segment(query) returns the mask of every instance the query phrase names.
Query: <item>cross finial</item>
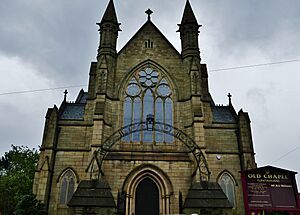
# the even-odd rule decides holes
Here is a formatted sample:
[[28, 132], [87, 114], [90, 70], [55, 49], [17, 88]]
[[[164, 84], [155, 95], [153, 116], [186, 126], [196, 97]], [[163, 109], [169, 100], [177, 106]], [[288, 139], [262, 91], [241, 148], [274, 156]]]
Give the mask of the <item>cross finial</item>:
[[148, 16], [148, 20], [151, 20], [151, 15], [153, 12], [149, 7], [145, 12]]
[[66, 101], [68, 92], [67, 89], [65, 89], [64, 94], [64, 101]]
[[232, 96], [229, 92], [228, 95], [227, 94], [229, 101], [229, 105], [233, 104], [231, 102], [231, 98]]

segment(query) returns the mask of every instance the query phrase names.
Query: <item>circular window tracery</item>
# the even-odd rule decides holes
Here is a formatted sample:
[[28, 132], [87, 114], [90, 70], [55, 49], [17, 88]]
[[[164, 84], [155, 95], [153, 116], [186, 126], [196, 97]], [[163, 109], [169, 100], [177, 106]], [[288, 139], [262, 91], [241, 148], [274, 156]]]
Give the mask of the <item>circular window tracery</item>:
[[130, 83], [127, 88], [126, 91], [127, 95], [131, 96], [135, 97], [133, 96], [138, 96], [140, 94], [141, 90], [138, 84], [136, 83]]
[[164, 97], [170, 96], [171, 92], [171, 90], [169, 86], [167, 84], [163, 83], [159, 85], [157, 89], [157, 92], [159, 96]]

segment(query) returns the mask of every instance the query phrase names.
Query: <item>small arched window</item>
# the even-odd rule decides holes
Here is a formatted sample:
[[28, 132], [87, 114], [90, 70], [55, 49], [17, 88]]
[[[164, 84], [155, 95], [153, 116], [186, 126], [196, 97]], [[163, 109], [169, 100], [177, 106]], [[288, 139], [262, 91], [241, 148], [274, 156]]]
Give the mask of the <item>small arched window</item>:
[[[173, 125], [173, 108], [172, 91], [168, 82], [166, 78], [158, 70], [148, 66], [134, 73], [126, 87], [125, 93], [124, 108], [124, 126], [142, 121], [146, 121], [146, 117], [150, 114], [154, 116], [154, 121], [163, 123]], [[150, 131], [142, 131], [133, 133], [123, 138], [123, 141], [130, 142], [144, 142], [148, 143], [157, 142], [165, 142], [169, 143], [173, 142], [173, 137], [169, 135], [163, 133]]]
[[234, 181], [231, 176], [227, 173], [223, 173], [221, 177], [220, 177], [218, 182], [221, 187], [223, 191], [226, 195], [229, 201], [235, 209], [236, 205], [235, 200], [235, 185]]
[[71, 170], [67, 170], [63, 175], [61, 179], [61, 183], [60, 198], [59, 203], [65, 205], [69, 202], [74, 192], [75, 186], [75, 178], [74, 174]]

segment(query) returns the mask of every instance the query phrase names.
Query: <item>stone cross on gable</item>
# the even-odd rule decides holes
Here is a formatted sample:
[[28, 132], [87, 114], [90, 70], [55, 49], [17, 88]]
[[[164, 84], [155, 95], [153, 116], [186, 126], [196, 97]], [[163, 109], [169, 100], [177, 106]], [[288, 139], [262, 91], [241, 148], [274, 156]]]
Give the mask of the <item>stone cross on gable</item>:
[[231, 104], [231, 98], [232, 96], [229, 92], [228, 95], [227, 94], [229, 101], [230, 106]]
[[68, 92], [67, 89], [64, 91], [64, 101], [66, 101]]
[[148, 16], [148, 20], [151, 20], [151, 15], [153, 12], [149, 7], [145, 12]]

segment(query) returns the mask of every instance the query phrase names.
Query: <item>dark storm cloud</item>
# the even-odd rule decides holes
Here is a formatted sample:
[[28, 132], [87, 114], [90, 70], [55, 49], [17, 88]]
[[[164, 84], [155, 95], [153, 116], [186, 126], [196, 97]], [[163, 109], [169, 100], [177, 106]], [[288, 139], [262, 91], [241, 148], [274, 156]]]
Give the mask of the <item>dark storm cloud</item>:
[[[247, 49], [255, 47], [265, 53], [270, 58], [274, 57], [281, 58], [291, 57], [299, 55], [300, 44], [295, 42], [295, 34], [299, 39], [300, 33], [299, 29], [300, 23], [300, 19], [299, 15], [300, 4], [298, 0], [284, 1], [277, 0], [269, 1], [253, 0], [255, 1], [244, 1], [228, 0], [226, 1], [192, 1], [201, 24], [203, 24], [202, 30], [206, 35], [203, 37], [212, 37], [218, 50], [208, 50], [223, 57], [227, 55], [241, 55], [243, 58]], [[291, 48], [289, 40], [293, 38], [294, 47]]]
[[[58, 84], [64, 84], [67, 77], [71, 83], [81, 83], [82, 79], [86, 79], [86, 72], [89, 68], [89, 62], [95, 59], [98, 42], [98, 34], [95, 22], [99, 22], [108, 1], [82, 1], [78, 0], [72, 1], [42, 1], [32, 0], [26, 1], [20, 0], [10, 1], [6, 0], [0, 7], [0, 50], [8, 55], [17, 56], [38, 66], [41, 73]], [[293, 29], [300, 25], [300, 19], [297, 13], [300, 4], [295, 0], [289, 1], [288, 5], [283, 5], [282, 1], [261, 1], [190, 1], [193, 7], [199, 23], [203, 25], [201, 36], [205, 33], [205, 37], [218, 37], [219, 40], [215, 41], [219, 50], [212, 50], [217, 54], [223, 55], [244, 53], [248, 46], [255, 46], [271, 54], [274, 47], [282, 48], [279, 44], [273, 43], [278, 32]], [[185, 2], [179, 0], [171, 1], [137, 1], [130, 0], [126, 1], [115, 1], [117, 13], [123, 32], [120, 32], [118, 50], [127, 41], [146, 20], [145, 10], [149, 7], [154, 11], [153, 20], [175, 45], [179, 50], [179, 34], [175, 33], [178, 23], [180, 22]], [[292, 47], [288, 47], [294, 52], [299, 52]], [[299, 32], [291, 32], [291, 34], [299, 34]], [[280, 49], [275, 52], [281, 54]], [[204, 47], [207, 43], [202, 43]]]
[[97, 27], [95, 23], [99, 18], [96, 11], [100, 11], [101, 7], [94, 8], [82, 1], [26, 1], [18, 0], [16, 1], [7, 1], [1, 4], [0, 9], [1, 18], [0, 21], [0, 49], [2, 53], [11, 56], [18, 56], [28, 62], [38, 66], [38, 69], [41, 74], [59, 83], [64, 83], [67, 77], [70, 83], [78, 83], [81, 77], [86, 77], [86, 71], [88, 71], [89, 63], [93, 59], [96, 54], [98, 37]]
[[[76, 60], [95, 58], [98, 39], [97, 29], [95, 22], [99, 21], [107, 4], [107, 1], [70, 1], [41, 1], [33, 0], [29, 1], [17, 0], [11, 1], [5, 0], [0, 7], [1, 16], [0, 25], [0, 49], [11, 55], [19, 55], [33, 62], [41, 64], [41, 67], [49, 69], [53, 76], [57, 75], [70, 74], [73, 70], [83, 66], [76, 65]], [[289, 28], [293, 29], [300, 25], [300, 18], [298, 14], [299, 4], [298, 0], [291, 0], [287, 2], [279, 1], [231, 1], [190, 1], [193, 7], [199, 22], [204, 25], [203, 30], [212, 28], [218, 32], [221, 36], [219, 44], [222, 50], [237, 46], [244, 43], [263, 47], [266, 43], [262, 42], [267, 40], [282, 29]], [[164, 29], [170, 28], [175, 30], [180, 21], [185, 1], [176, 0], [171, 2], [167, 1], [129, 1], [115, 1], [119, 20], [122, 24], [123, 31], [134, 33], [143, 23], [147, 16], [142, 12], [149, 7], [154, 11], [153, 20]], [[122, 40], [128, 39], [121, 31]], [[176, 32], [166, 32], [171, 35]]]

